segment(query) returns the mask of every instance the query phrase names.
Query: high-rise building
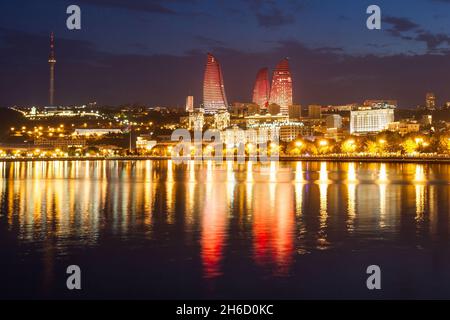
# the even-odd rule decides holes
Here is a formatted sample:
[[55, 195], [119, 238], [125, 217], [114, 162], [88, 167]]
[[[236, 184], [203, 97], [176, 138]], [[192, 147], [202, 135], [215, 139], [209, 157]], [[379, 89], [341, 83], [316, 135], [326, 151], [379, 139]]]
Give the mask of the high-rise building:
[[390, 108], [376, 109], [366, 108], [364, 109], [356, 110], [350, 112], [350, 134], [361, 134], [379, 132], [384, 130], [388, 128], [389, 123], [394, 122], [394, 109]]
[[427, 93], [426, 96], [426, 109], [429, 110], [435, 110], [436, 108], [436, 98], [434, 93]]
[[288, 107], [293, 104], [292, 79], [289, 67], [289, 63], [287, 57], [286, 59], [281, 60], [274, 71], [272, 80], [272, 84], [270, 94], [270, 98], [269, 105], [274, 103], [280, 105], [280, 110], [283, 115], [288, 115], [289, 112]]
[[337, 114], [331, 114], [326, 117], [326, 124], [327, 128], [331, 128], [340, 129], [342, 128], [342, 116], [341, 116]]
[[318, 105], [309, 105], [308, 108], [308, 112], [309, 118], [314, 119], [320, 119], [321, 117], [322, 106]]
[[186, 111], [189, 112], [193, 112], [194, 110], [194, 97], [192, 96], [187, 96], [186, 101]]
[[55, 79], [54, 75], [56, 62], [55, 53], [54, 46], [55, 48], [54, 37], [54, 33], [52, 32], [50, 36], [50, 52], [48, 61], [50, 70], [49, 94], [49, 106], [53, 106], [54, 104], [55, 87], [54, 85]]
[[269, 100], [270, 88], [268, 74], [268, 70], [267, 68], [263, 68], [259, 70], [257, 74], [253, 92], [253, 97], [252, 101], [260, 107], [263, 108], [267, 108]]
[[289, 118], [292, 119], [299, 119], [301, 116], [301, 106], [299, 105], [290, 105], [288, 109], [289, 111]]
[[218, 61], [212, 54], [208, 53], [207, 56], [207, 61], [204, 75], [203, 92], [203, 104], [205, 113], [216, 113], [218, 109], [223, 108], [228, 108], [228, 105], [225, 92], [223, 78], [221, 69], [220, 65]]

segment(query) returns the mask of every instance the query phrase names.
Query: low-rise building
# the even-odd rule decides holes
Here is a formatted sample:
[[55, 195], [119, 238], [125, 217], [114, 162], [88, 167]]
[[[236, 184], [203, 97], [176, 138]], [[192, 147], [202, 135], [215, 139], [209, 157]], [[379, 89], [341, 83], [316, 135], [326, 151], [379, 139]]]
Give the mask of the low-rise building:
[[157, 141], [155, 140], [151, 140], [151, 136], [145, 135], [140, 135], [142, 136], [138, 136], [136, 142], [136, 149], [141, 150], [151, 150], [157, 143]]
[[36, 148], [37, 147], [41, 149], [57, 149], [66, 150], [69, 148], [81, 148], [85, 146], [86, 146], [86, 139], [80, 138], [70, 138], [64, 137], [62, 138], [52, 138], [54, 139], [46, 138], [39, 138], [34, 140], [34, 144]]
[[396, 121], [398, 122], [393, 122], [389, 123], [388, 128], [389, 131], [396, 132], [403, 136], [409, 133], [419, 132], [420, 130], [420, 124], [416, 121]]
[[122, 129], [116, 128], [79, 128], [74, 130], [74, 135], [79, 136], [101, 136], [109, 134], [119, 134], [123, 133]]

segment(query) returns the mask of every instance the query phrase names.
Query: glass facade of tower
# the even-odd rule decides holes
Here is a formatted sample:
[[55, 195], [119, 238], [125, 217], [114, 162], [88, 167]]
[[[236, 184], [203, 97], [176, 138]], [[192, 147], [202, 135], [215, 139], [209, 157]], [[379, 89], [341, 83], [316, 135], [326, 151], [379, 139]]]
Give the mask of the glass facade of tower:
[[274, 71], [272, 81], [270, 96], [270, 104], [276, 104], [280, 106], [280, 112], [284, 115], [289, 115], [289, 106], [293, 104], [292, 83], [292, 79], [289, 67], [288, 59], [286, 58], [281, 60]]
[[216, 113], [219, 109], [228, 107], [224, 86], [222, 73], [220, 65], [217, 59], [213, 55], [208, 53], [207, 57], [207, 61], [205, 70], [203, 88], [203, 102], [205, 113]]
[[269, 97], [270, 89], [268, 75], [268, 69], [266, 68], [262, 68], [257, 74], [257, 75], [255, 83], [253, 93], [253, 97], [252, 102], [258, 105], [263, 108], [267, 108], [268, 103], [269, 101]]

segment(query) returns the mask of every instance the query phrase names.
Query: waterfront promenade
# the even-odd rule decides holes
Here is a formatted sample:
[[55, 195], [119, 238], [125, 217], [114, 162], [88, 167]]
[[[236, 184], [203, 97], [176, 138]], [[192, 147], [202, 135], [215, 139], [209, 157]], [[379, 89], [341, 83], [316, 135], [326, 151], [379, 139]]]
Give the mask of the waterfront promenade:
[[[431, 155], [409, 156], [405, 155], [387, 156], [366, 156], [344, 155], [315, 155], [313, 156], [279, 156], [278, 159], [271, 161], [315, 161], [338, 162], [381, 162], [404, 163], [443, 163], [450, 164], [450, 155]], [[6, 157], [0, 158], [0, 162], [16, 162], [39, 161], [116, 161], [159, 160], [175, 160], [170, 156], [148, 156], [130, 155], [128, 156], [89, 156], [67, 157]], [[205, 157], [201, 158], [191, 157], [191, 160], [201, 161], [216, 160], [212, 157]], [[244, 160], [249, 161], [248, 156]], [[225, 157], [222, 161], [228, 161]], [[233, 161], [237, 161], [236, 156]], [[185, 161], [190, 159], [182, 159]]]

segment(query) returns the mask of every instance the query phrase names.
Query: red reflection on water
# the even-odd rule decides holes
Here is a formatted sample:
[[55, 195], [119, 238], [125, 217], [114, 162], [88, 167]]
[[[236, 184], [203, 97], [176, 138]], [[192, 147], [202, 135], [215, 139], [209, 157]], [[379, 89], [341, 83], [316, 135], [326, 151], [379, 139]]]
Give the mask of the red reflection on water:
[[204, 278], [214, 278], [222, 274], [220, 262], [221, 263], [223, 255], [223, 249], [225, 245], [225, 237], [227, 217], [226, 218], [227, 206], [227, 202], [223, 199], [226, 192], [225, 183], [207, 183], [206, 189], [205, 204], [203, 209], [201, 243], [201, 254], [203, 266]]
[[254, 250], [253, 254], [255, 262], [261, 265], [274, 265], [273, 273], [276, 275], [285, 275], [289, 272], [289, 268], [292, 263], [293, 258], [292, 254], [294, 250], [294, 241], [293, 237], [295, 212], [294, 207], [294, 193], [293, 186], [289, 183], [272, 183], [270, 184], [256, 184], [254, 187], [255, 199], [259, 199], [254, 204], [253, 231], [253, 243]]

